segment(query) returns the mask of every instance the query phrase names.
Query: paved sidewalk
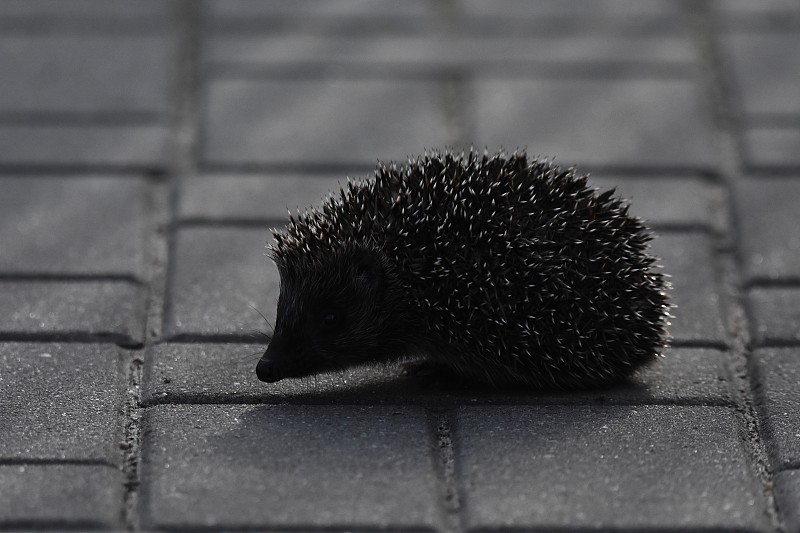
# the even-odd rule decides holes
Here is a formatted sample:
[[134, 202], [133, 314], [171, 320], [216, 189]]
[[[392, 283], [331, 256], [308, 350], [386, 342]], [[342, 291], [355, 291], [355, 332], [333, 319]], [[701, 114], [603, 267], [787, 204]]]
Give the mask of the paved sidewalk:
[[[0, 0], [0, 529], [227, 530], [305, 531], [684, 530], [800, 532], [800, 20], [797, 0], [658, 1], [654, 0], [308, 0], [238, 1]], [[514, 394], [448, 388], [398, 376], [397, 368], [373, 369], [269, 385], [257, 381], [254, 370], [269, 328], [256, 310], [273, 320], [278, 274], [264, 255], [269, 227], [283, 224], [287, 209], [313, 204], [345, 177], [368, 175], [377, 159], [397, 159], [446, 146], [527, 149], [590, 173], [597, 187], [616, 187], [660, 235], [652, 245], [674, 285], [673, 348], [624, 387], [570, 394]]]

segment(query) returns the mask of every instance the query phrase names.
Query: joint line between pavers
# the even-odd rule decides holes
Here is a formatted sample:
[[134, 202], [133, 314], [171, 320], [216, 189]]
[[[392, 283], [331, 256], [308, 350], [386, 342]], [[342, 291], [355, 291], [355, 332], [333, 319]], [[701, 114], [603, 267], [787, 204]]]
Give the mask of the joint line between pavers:
[[769, 467], [769, 458], [759, 426], [754, 397], [754, 381], [749, 321], [744, 304], [743, 266], [738, 251], [740, 247], [740, 234], [732, 201], [734, 181], [742, 180], [744, 144], [739, 132], [741, 103], [737, 101], [725, 60], [718, 41], [720, 31], [712, 5], [687, 1], [683, 3], [689, 24], [701, 55], [700, 77], [718, 136], [720, 152], [718, 165], [722, 171], [724, 190], [726, 194], [724, 205], [727, 217], [723, 233], [716, 236], [718, 243], [715, 250], [718, 259], [727, 326], [732, 338], [729, 363], [732, 376], [737, 384], [735, 401], [742, 421], [739, 429], [751, 460], [751, 466], [760, 483], [766, 513], [774, 529], [778, 529], [780, 521], [772, 489], [772, 474]]
[[125, 395], [124, 414], [125, 421], [124, 432], [124, 439], [121, 447], [123, 451], [124, 499], [122, 511], [122, 521], [129, 530], [134, 530], [138, 528], [138, 518], [135, 511], [138, 504], [140, 441], [140, 429], [142, 410], [139, 404], [141, 396], [141, 381], [143, 361], [139, 353], [134, 353], [127, 367], [127, 378]]
[[149, 270], [147, 277], [149, 283], [144, 324], [144, 351], [133, 356], [129, 364], [125, 416], [125, 444], [123, 468], [125, 476], [125, 490], [122, 520], [129, 531], [139, 529], [139, 494], [141, 450], [141, 418], [144, 412], [141, 402], [141, 384], [144, 360], [151, 346], [163, 341], [164, 322], [169, 312], [169, 284], [174, 274], [171, 260], [174, 256], [174, 223], [177, 207], [178, 178], [195, 172], [194, 151], [197, 134], [197, 102], [199, 42], [199, 6], [191, 0], [182, 0], [174, 5], [173, 16], [179, 37], [174, 71], [172, 107], [174, 111], [169, 134], [171, 153], [168, 170], [160, 182], [150, 184], [146, 262]]
[[448, 533], [461, 533], [463, 529], [460, 512], [461, 508], [461, 501], [455, 477], [455, 454], [453, 449], [451, 416], [449, 410], [439, 412], [429, 412], [429, 425], [433, 441], [432, 445], [433, 449], [434, 468], [439, 479], [441, 508], [443, 512], [443, 529]]

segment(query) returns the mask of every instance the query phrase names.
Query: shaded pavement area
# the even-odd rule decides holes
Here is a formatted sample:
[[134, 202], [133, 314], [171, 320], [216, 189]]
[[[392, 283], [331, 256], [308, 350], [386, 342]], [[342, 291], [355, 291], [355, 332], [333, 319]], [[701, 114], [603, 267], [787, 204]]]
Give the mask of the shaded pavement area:
[[[353, 531], [630, 530], [800, 531], [800, 5], [796, 1], [516, 0], [313, 0], [235, 1], [1, 0], [0, 5], [0, 529]], [[449, 387], [401, 376], [395, 367], [268, 384], [257, 382], [254, 369], [268, 334], [278, 288], [278, 273], [265, 255], [269, 227], [283, 225], [287, 211], [314, 204], [347, 176], [369, 176], [377, 160], [402, 160], [432, 147], [521, 148], [590, 174], [596, 188], [616, 188], [659, 235], [652, 247], [674, 285], [673, 347], [624, 387], [574, 393], [508, 393]]]

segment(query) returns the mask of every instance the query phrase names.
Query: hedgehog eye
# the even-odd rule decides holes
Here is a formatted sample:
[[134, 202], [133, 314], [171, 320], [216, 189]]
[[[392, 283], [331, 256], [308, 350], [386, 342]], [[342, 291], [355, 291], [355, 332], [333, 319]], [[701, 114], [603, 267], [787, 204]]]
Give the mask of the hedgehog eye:
[[331, 311], [326, 311], [322, 315], [321, 325], [325, 328], [329, 329], [335, 326], [338, 322], [338, 318], [337, 314]]

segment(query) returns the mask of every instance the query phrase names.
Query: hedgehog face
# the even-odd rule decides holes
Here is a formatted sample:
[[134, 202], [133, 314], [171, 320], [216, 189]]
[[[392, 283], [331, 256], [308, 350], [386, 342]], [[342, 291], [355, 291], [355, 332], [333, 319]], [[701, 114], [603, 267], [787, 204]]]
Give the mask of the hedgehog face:
[[384, 354], [385, 340], [394, 327], [392, 310], [397, 308], [399, 285], [391, 274], [386, 260], [380, 252], [362, 248], [333, 253], [316, 261], [303, 260], [303, 267], [286, 260], [277, 262], [282, 280], [274, 332], [269, 346], [257, 366], [258, 379], [272, 383], [288, 377], [302, 377], [328, 370], [340, 369], [377, 359]]

